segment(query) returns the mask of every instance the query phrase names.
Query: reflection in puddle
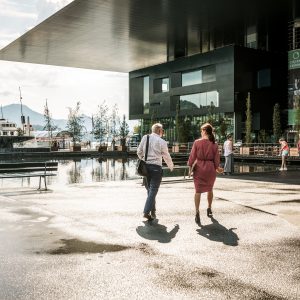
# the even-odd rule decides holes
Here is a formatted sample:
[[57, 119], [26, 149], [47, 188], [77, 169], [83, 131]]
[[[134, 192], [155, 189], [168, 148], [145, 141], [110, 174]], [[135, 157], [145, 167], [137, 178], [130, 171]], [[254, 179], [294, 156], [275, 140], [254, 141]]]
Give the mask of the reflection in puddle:
[[[136, 158], [121, 158], [123, 159], [105, 158], [100, 159], [98, 158], [76, 158], [78, 159], [58, 160], [58, 169], [57, 176], [47, 178], [47, 182], [49, 185], [53, 184], [66, 185], [80, 183], [88, 184], [96, 182], [113, 181], [121, 181], [142, 178], [136, 174]], [[254, 164], [235, 162], [235, 173], [250, 173], [274, 171], [278, 169], [278, 165]], [[6, 187], [10, 185], [14, 186], [20, 183], [22, 187], [35, 187], [37, 184], [36, 178], [22, 178], [0, 181], [0, 188], [2, 185]], [[168, 169], [164, 169], [163, 176], [166, 177], [187, 176], [188, 173], [188, 169], [184, 163], [181, 168], [175, 169], [172, 173]]]
[[53, 180], [63, 184], [84, 183], [98, 182], [105, 181], [113, 181], [126, 180], [130, 179], [139, 178], [135, 173], [135, 167], [136, 159], [98, 159], [94, 158], [92, 159], [83, 159], [60, 161], [58, 163], [58, 174], [57, 178], [52, 178]]

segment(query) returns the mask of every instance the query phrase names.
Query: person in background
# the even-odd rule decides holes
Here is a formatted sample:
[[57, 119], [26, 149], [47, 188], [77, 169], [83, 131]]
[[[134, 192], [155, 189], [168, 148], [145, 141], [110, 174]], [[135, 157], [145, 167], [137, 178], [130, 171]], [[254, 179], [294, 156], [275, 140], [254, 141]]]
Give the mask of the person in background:
[[233, 139], [231, 135], [227, 135], [227, 140], [225, 141], [223, 146], [224, 150], [225, 163], [224, 168], [224, 173], [225, 175], [229, 175], [233, 173], [234, 169], [233, 162], [233, 143], [232, 141]]
[[207, 216], [212, 218], [212, 214], [213, 188], [216, 177], [216, 172], [222, 172], [223, 170], [219, 167], [220, 161], [220, 156], [218, 150], [218, 146], [215, 142], [215, 139], [212, 126], [208, 123], [206, 123], [201, 126], [201, 138], [196, 140], [193, 145], [188, 161], [188, 165], [190, 170], [190, 174], [193, 173], [194, 184], [195, 190], [194, 200], [196, 213], [195, 216], [195, 222], [200, 225], [200, 215], [199, 211], [200, 201], [201, 194], [207, 192], [207, 199], [208, 201]]
[[300, 158], [300, 136], [299, 134], [299, 139], [297, 143], [298, 154]]
[[280, 140], [279, 138], [279, 142], [281, 146], [281, 148], [280, 150], [282, 159], [281, 168], [278, 170], [282, 171], [286, 171], [287, 170], [286, 161], [289, 154], [289, 148], [288, 143], [284, 140], [286, 139], [281, 138]]
[[[152, 134], [149, 135], [149, 142], [148, 153], [146, 163], [148, 174], [145, 181], [145, 186], [147, 190], [147, 197], [146, 202], [144, 208], [144, 217], [149, 221], [153, 221], [156, 217], [156, 197], [161, 182], [162, 176], [162, 158], [163, 158], [170, 170], [173, 171], [174, 165], [170, 155], [168, 151], [168, 146], [166, 141], [162, 139], [164, 132], [162, 124], [157, 123], [152, 126]], [[137, 149], [137, 156], [141, 159], [145, 156], [146, 148], [147, 135], [144, 135], [142, 139], [140, 144]]]

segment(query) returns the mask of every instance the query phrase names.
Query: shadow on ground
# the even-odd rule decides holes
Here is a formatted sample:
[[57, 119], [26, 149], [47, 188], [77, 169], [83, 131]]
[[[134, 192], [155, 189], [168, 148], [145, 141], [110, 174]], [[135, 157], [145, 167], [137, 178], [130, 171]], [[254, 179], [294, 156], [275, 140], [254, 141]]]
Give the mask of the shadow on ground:
[[223, 242], [223, 244], [231, 246], [237, 246], [238, 244], [238, 240], [239, 240], [238, 236], [233, 230], [237, 228], [232, 228], [228, 229], [217, 221], [217, 220], [212, 217], [211, 216], [212, 224], [206, 225], [198, 225], [202, 228], [196, 230], [198, 234], [212, 241], [219, 242]]
[[298, 168], [296, 169], [291, 169], [287, 171], [283, 171], [281, 172], [279, 171], [265, 172], [247, 173], [233, 174], [227, 177], [225, 176], [221, 178], [227, 178], [248, 180], [259, 181], [277, 183], [291, 184], [295, 184], [298, 185], [299, 183], [300, 169]]
[[161, 243], [169, 243], [176, 235], [179, 229], [179, 225], [177, 223], [174, 227], [170, 232], [167, 231], [167, 227], [161, 224], [158, 224], [158, 219], [157, 221], [153, 221], [150, 225], [148, 222], [144, 222], [145, 226], [139, 226], [136, 228], [136, 232], [142, 237], [149, 240], [156, 240]]

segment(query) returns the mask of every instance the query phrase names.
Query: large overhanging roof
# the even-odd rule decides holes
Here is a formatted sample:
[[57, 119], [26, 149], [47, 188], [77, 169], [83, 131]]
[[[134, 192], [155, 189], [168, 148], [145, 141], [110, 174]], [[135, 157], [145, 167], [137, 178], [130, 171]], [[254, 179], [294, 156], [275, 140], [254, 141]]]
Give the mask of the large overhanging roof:
[[[168, 49], [183, 39], [187, 40], [197, 36], [200, 30], [208, 30], [228, 24], [233, 27], [237, 24], [242, 24], [241, 19], [244, 13], [257, 8], [253, 3], [260, 3], [264, 2], [266, 7], [272, 8], [273, 1], [267, 0], [225, 0], [76, 0], [22, 36], [0, 51], [0, 59], [4, 60], [33, 63], [123, 72], [127, 72], [161, 63], [166, 62]], [[284, 4], [284, 0], [275, 0]]]

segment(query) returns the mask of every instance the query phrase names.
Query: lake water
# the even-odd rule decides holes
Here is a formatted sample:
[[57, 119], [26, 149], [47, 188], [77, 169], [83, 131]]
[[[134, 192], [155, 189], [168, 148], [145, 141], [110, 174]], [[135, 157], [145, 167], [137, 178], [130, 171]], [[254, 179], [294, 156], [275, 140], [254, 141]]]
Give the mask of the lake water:
[[[50, 184], [54, 184], [67, 185], [77, 183], [87, 183], [110, 181], [119, 181], [137, 179], [141, 177], [135, 173], [136, 159], [131, 158], [129, 159], [108, 159], [86, 158], [85, 159], [67, 160], [58, 160], [58, 169], [57, 176], [47, 178], [47, 182]], [[241, 173], [274, 171], [280, 167], [278, 165], [254, 164], [241, 163], [235, 162], [235, 173]], [[34, 187], [38, 185], [38, 178], [25, 178], [23, 179], [17, 178], [15, 179], [10, 179], [0, 180], [0, 187], [17, 186], [32, 186]], [[176, 169], [172, 172], [164, 169], [164, 177], [184, 176], [187, 172], [187, 169]]]

